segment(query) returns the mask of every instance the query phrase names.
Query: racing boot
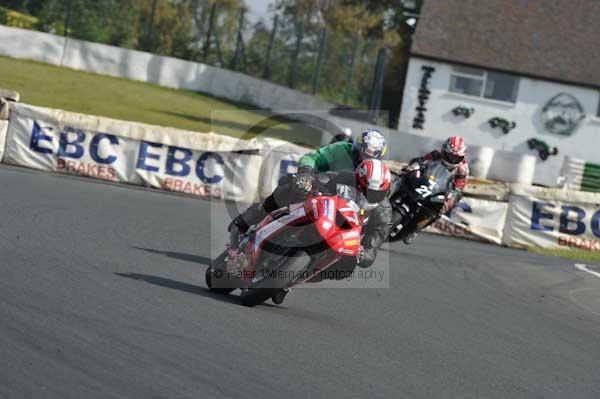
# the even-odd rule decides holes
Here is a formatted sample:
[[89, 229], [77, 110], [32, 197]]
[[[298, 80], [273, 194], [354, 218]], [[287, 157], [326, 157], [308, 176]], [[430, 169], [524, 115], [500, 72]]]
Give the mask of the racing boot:
[[411, 233], [405, 237], [403, 241], [406, 245], [411, 245], [414, 241], [417, 235], [417, 233]]
[[258, 223], [267, 216], [267, 212], [263, 206], [262, 202], [250, 206], [246, 211], [239, 215], [232, 221], [228, 227], [228, 231], [230, 232], [229, 243], [229, 250], [237, 250], [240, 241], [243, 236], [248, 230], [250, 226]]

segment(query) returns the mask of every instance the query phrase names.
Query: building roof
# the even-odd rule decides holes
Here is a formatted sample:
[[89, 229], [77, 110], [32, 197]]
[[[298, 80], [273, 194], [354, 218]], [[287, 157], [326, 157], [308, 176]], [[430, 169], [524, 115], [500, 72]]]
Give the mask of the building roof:
[[529, 76], [596, 87], [600, 87], [600, 0], [424, 0], [411, 51], [413, 55], [506, 71]]

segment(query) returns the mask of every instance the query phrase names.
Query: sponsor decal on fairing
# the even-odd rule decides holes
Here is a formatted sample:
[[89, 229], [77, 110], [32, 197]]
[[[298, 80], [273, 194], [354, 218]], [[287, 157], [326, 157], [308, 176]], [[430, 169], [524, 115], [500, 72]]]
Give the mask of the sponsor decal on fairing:
[[305, 211], [303, 207], [299, 207], [293, 211], [289, 214], [282, 217], [273, 221], [257, 231], [255, 238], [254, 245], [255, 249], [259, 248], [263, 241], [269, 237], [277, 231], [283, 228], [289, 224], [305, 216], [306, 215]]

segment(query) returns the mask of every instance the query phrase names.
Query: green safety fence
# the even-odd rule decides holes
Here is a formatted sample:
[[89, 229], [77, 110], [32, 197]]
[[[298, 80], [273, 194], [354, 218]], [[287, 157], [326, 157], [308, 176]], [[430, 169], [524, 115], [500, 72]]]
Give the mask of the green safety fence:
[[584, 166], [584, 169], [581, 184], [581, 191], [600, 192], [600, 164], [588, 163], [587, 161]]

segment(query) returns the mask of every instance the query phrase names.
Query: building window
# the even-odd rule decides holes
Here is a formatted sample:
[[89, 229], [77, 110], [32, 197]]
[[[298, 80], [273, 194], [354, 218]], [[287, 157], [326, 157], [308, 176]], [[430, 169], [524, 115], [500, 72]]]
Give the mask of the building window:
[[453, 67], [453, 71], [451, 77], [449, 90], [452, 92], [479, 97], [515, 103], [517, 97], [519, 82], [519, 78], [509, 74], [487, 71], [481, 69], [462, 67]]

